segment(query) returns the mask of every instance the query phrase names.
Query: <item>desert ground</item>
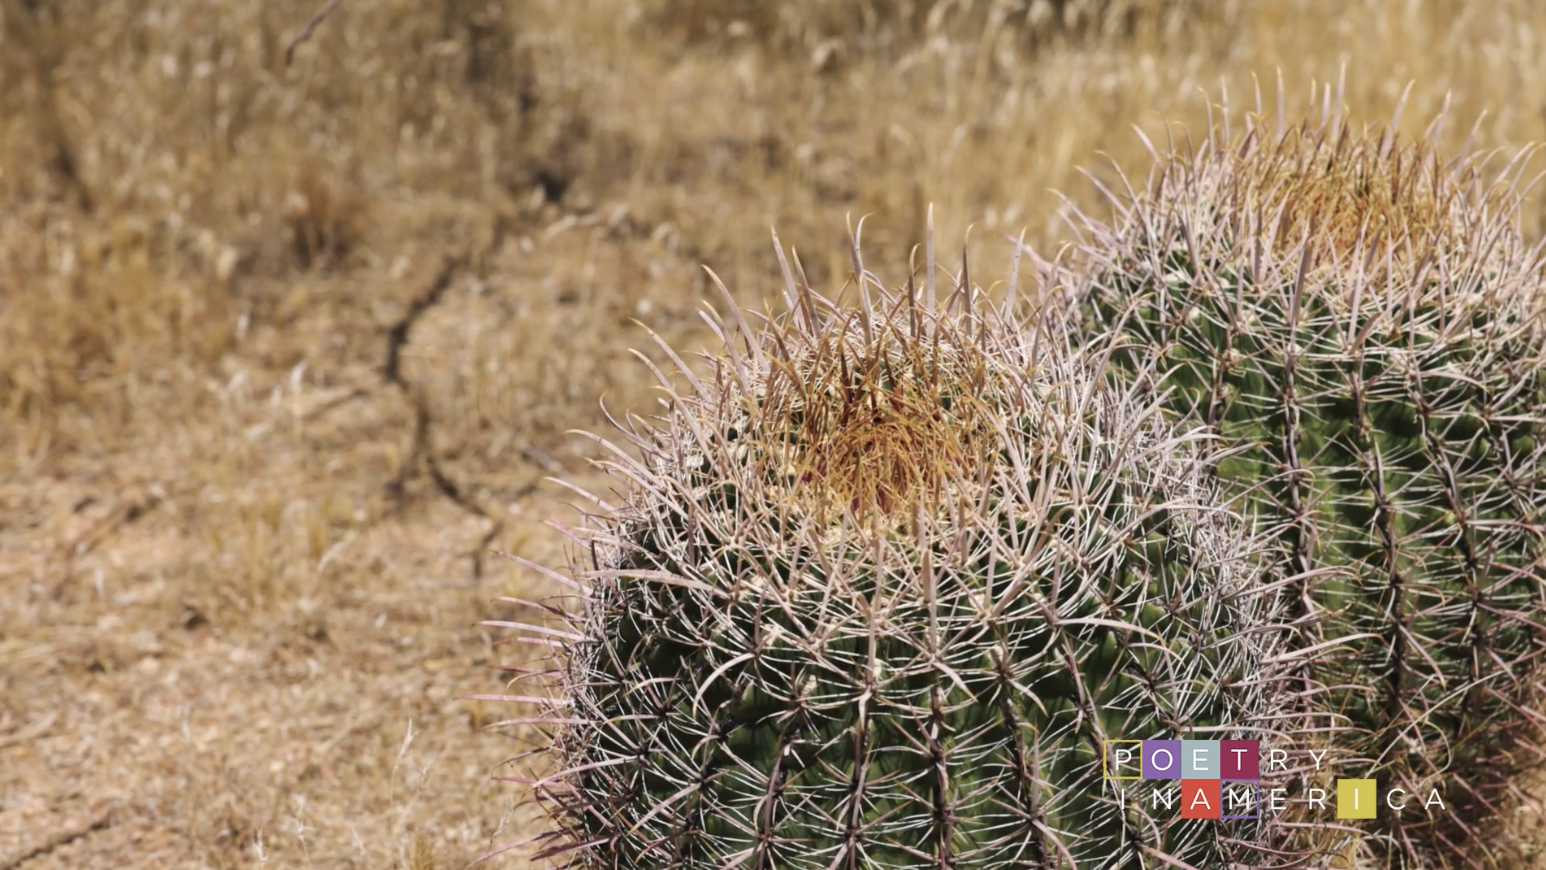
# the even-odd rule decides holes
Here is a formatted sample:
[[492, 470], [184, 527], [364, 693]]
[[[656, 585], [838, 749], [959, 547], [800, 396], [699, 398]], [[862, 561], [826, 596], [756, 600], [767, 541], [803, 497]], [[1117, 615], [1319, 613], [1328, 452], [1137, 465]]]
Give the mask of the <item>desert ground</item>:
[[[971, 249], [973, 278], [991, 292], [1003, 281], [1018, 233], [1054, 258], [1071, 209], [1103, 210], [1098, 184], [1141, 183], [1151, 162], [1138, 128], [1157, 144], [1202, 135], [1210, 113], [1276, 112], [1280, 76], [1288, 115], [1318, 114], [1337, 91], [1355, 123], [1386, 122], [1410, 85], [1398, 128], [1418, 136], [1447, 104], [1445, 147], [1512, 154], [1546, 136], [1546, 6], [1532, 0], [641, 0], [342, 0], [299, 42], [321, 1], [0, 0], [0, 868], [455, 868], [539, 829], [517, 777], [541, 759], [504, 763], [542, 744], [529, 726], [494, 724], [530, 711], [462, 699], [506, 685], [496, 666], [540, 656], [479, 621], [518, 618], [523, 606], [499, 599], [552, 595], [553, 583], [495, 551], [563, 569], [569, 556], [558, 528], [584, 519], [558, 478], [607, 491], [591, 462], [599, 448], [570, 430], [606, 431], [605, 414], [652, 413], [651, 330], [686, 352], [709, 342], [698, 311], [719, 301], [702, 266], [711, 266], [744, 307], [772, 305], [781, 286], [769, 231], [798, 252], [812, 283], [834, 293], [847, 277], [847, 220], [863, 217], [868, 267], [901, 283], [931, 203], [943, 250]], [[1536, 821], [1523, 816], [1499, 827], [1533, 854]], [[1531, 197], [1525, 228], [1538, 237], [1544, 215]], [[518, 848], [486, 866], [526, 866]]]

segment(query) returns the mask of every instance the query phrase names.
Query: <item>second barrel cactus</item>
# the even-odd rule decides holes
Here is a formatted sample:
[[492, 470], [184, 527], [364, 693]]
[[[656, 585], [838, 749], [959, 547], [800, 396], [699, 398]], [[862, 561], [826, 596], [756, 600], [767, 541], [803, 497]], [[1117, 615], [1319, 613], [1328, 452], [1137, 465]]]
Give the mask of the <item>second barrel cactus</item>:
[[[1080, 306], [1085, 340], [1109, 344], [1116, 368], [1160, 397], [1178, 421], [1208, 426], [1233, 453], [1216, 465], [1219, 479], [1275, 538], [1290, 597], [1303, 703], [1338, 750], [1345, 776], [1367, 775], [1412, 797], [1405, 812], [1382, 808], [1358, 849], [1381, 867], [1485, 866], [1509, 860], [1478, 834], [1514, 804], [1521, 773], [1538, 763], [1546, 631], [1546, 372], [1543, 368], [1542, 260], [1521, 236], [1516, 170], [1495, 181], [1471, 161], [1446, 162], [1427, 140], [1402, 145], [1391, 132], [1357, 132], [1332, 119], [1275, 133], [1258, 126], [1233, 141], [1216, 133], [1198, 152], [1165, 155], [1148, 188], [1121, 203], [1115, 223], [1090, 223], [1067, 286]], [[1422, 806], [1436, 790], [1444, 806]]]

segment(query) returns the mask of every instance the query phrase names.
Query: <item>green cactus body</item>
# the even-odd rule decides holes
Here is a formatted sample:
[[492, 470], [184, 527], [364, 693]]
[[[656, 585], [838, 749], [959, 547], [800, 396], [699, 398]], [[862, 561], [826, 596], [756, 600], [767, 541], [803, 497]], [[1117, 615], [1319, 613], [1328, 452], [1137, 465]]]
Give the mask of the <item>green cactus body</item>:
[[1483, 181], [1472, 163], [1443, 164], [1425, 142], [1397, 148], [1389, 136], [1359, 135], [1332, 123], [1271, 136], [1257, 128], [1237, 142], [1210, 141], [1197, 155], [1171, 155], [1111, 227], [1092, 223], [1072, 287], [1088, 339], [1111, 338], [1112, 361], [1131, 381], [1156, 391], [1181, 425], [1204, 424], [1222, 437], [1218, 476], [1275, 538], [1293, 590], [1303, 707], [1328, 728], [1350, 775], [1369, 775], [1421, 797], [1439, 789], [1445, 810], [1381, 813], [1360, 849], [1386, 867], [1513, 865], [1473, 833], [1508, 806], [1519, 773], [1536, 762], [1545, 629], [1542, 455], [1546, 400], [1541, 348], [1541, 261], [1520, 240], [1516, 199]]
[[789, 313], [753, 331], [737, 316], [713, 371], [684, 396], [672, 393], [663, 419], [625, 430], [642, 457], [618, 449], [612, 469], [627, 491], [587, 534], [593, 564], [573, 574], [585, 591], [583, 611], [563, 615], [562, 686], [550, 711], [561, 770], [537, 784], [558, 825], [544, 854], [591, 868], [1227, 868], [1259, 833], [1258, 823], [1179, 820], [1177, 809], [1155, 809], [1101, 775], [1105, 739], [1269, 737], [1287, 685], [1269, 666], [1279, 601], [1251, 571], [1252, 529], [1213, 496], [1189, 439], [1172, 434], [1155, 408], [1098, 377], [1099, 366], [1054, 337], [1011, 329], [996, 309], [957, 293], [957, 314], [937, 314], [865, 280], [866, 306], [844, 311], [802, 288]]

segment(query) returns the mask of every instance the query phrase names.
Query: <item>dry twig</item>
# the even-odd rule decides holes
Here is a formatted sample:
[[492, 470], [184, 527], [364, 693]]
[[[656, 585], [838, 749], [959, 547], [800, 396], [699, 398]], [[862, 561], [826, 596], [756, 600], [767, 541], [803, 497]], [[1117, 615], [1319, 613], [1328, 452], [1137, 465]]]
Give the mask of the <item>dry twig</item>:
[[287, 67], [291, 64], [295, 50], [302, 44], [309, 40], [318, 26], [340, 5], [341, 0], [328, 0], [325, 4], [313, 15], [304, 28], [286, 47], [285, 62]]
[[41, 736], [49, 730], [57, 720], [59, 715], [57, 711], [53, 711], [34, 724], [9, 735], [0, 738], [0, 750], [5, 749], [28, 742]]
[[112, 812], [104, 812], [88, 824], [69, 828], [59, 831], [47, 840], [37, 846], [0, 861], [0, 870], [12, 870], [34, 859], [47, 855], [60, 848], [95, 832], [110, 826], [112, 819]]

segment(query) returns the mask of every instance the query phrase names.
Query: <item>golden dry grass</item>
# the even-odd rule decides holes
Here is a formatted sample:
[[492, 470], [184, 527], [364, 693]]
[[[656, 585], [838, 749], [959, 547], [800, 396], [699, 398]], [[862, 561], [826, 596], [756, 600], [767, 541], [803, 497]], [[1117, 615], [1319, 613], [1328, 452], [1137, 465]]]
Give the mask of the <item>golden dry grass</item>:
[[865, 242], [877, 274], [902, 274], [932, 201], [942, 241], [974, 233], [974, 275], [1006, 276], [1011, 249], [1001, 236], [1024, 229], [1051, 256], [1063, 208], [1102, 208], [1080, 166], [1115, 184], [1102, 150], [1141, 177], [1149, 160], [1133, 124], [1157, 139], [1203, 128], [1208, 92], [1247, 105], [1258, 77], [1270, 111], [1279, 69], [1294, 111], [1311, 107], [1310, 81], [1334, 81], [1345, 63], [1352, 118], [1379, 122], [1415, 80], [1401, 129], [1418, 133], [1450, 94], [1455, 116], [1442, 141], [1457, 148], [1474, 119], [1478, 146], [1511, 149], [1546, 136], [1546, 8], [1526, 0], [1294, 0], [785, 4], [721, 0], [346, 0], [286, 66], [285, 47], [319, 5], [307, 0], [242, 3], [0, 0], [0, 535], [0, 867], [453, 867], [530, 829], [515, 786], [490, 780], [499, 761], [533, 744], [521, 729], [482, 730], [499, 712], [457, 698], [503, 684], [487, 664], [535, 655], [496, 646], [477, 620], [510, 616], [496, 596], [546, 594], [538, 575], [477, 555], [487, 543], [550, 564], [563, 556], [542, 520], [575, 518], [549, 474], [587, 478], [586, 445], [562, 432], [601, 424], [596, 400], [649, 413], [648, 375], [626, 349], [649, 344], [632, 319], [692, 347], [710, 263], [747, 305], [779, 292], [768, 227], [799, 250], [813, 282], [834, 289], [848, 271], [844, 216], [870, 213]]

